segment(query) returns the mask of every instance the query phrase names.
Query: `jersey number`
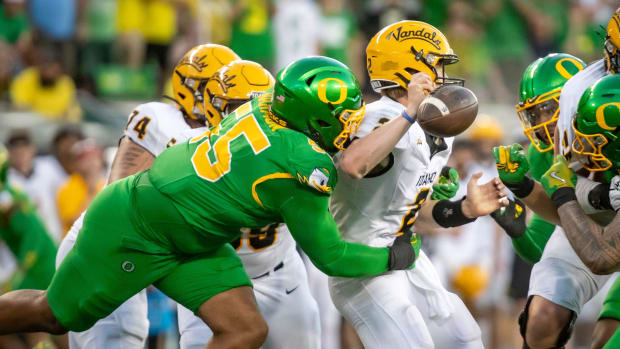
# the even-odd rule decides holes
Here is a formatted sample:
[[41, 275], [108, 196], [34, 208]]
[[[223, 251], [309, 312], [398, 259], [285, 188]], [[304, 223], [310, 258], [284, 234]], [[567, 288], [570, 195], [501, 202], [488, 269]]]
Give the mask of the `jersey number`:
[[[133, 128], [134, 131], [136, 132], [139, 139], [142, 140], [146, 134], [146, 130], [151, 120], [148, 116], [144, 116], [139, 120]], [[127, 124], [126, 129], [127, 130], [129, 126], [132, 122], [135, 117], [139, 114], [139, 111], [135, 110], [134, 110], [130, 116]]]
[[410, 230], [417, 218], [417, 214], [422, 205], [426, 200], [430, 191], [430, 188], [422, 188], [418, 193], [414, 201], [411, 205], [411, 209], [403, 216], [401, 225], [398, 231], [397, 235], [401, 235], [406, 232]]
[[[198, 176], [209, 181], [214, 182], [218, 180], [230, 171], [231, 167], [231, 161], [230, 142], [242, 136], [248, 142], [254, 153], [256, 155], [269, 147], [270, 143], [266, 136], [262, 131], [258, 123], [253, 115], [249, 115], [239, 121], [223, 135], [216, 140], [212, 148], [210, 140], [202, 142], [196, 149], [191, 159], [194, 169]], [[215, 159], [213, 162], [211, 158]]]
[[[254, 251], [259, 251], [264, 249], [272, 245], [276, 241], [278, 228], [278, 224], [271, 224], [267, 226], [262, 228], [250, 229], [247, 239], [245, 237], [243, 240], [247, 240], [247, 245]], [[240, 238], [230, 244], [237, 250], [242, 246], [242, 239]]]

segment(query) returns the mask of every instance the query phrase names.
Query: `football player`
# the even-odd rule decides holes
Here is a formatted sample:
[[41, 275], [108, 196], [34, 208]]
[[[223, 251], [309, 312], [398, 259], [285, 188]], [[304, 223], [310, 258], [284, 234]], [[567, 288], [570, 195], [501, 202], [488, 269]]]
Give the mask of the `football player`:
[[[443, 67], [458, 61], [443, 34], [431, 25], [416, 21], [401, 21], [385, 27], [372, 38], [367, 47], [367, 67], [373, 88], [382, 94], [381, 99], [368, 105], [366, 115], [350, 146], [337, 157], [340, 182], [330, 203], [330, 209], [345, 239], [374, 246], [388, 246], [402, 239], [413, 239], [416, 253], [415, 267], [411, 270], [395, 271], [369, 278], [359, 279], [332, 277], [329, 282], [332, 299], [338, 310], [353, 325], [366, 348], [482, 348], [481, 331], [461, 300], [443, 287], [431, 262], [420, 248], [420, 239], [416, 233], [431, 229], [456, 226], [473, 221], [476, 217], [489, 214], [503, 206], [496, 179], [480, 187], [476, 182], [482, 173], [474, 175], [468, 186], [467, 197], [457, 201], [441, 200], [438, 192], [431, 194], [433, 185], [440, 176], [456, 181], [455, 171], [442, 171], [450, 155], [453, 138], [437, 138], [425, 133], [415, 121], [417, 108], [412, 108], [412, 101], [435, 89], [435, 84], [462, 83], [462, 80], [446, 78]], [[454, 195], [455, 191], [440, 194]]]
[[274, 90], [241, 106], [214, 128], [181, 144], [169, 148], [159, 155], [150, 169], [111, 183], [97, 196], [87, 211], [78, 240], [58, 269], [48, 291], [20, 290], [0, 296], [0, 334], [38, 330], [55, 333], [85, 330], [151, 283], [176, 301], [200, 316], [214, 333], [207, 347], [220, 348], [258, 348], [266, 339], [268, 328], [257, 307], [249, 278], [231, 243], [245, 231], [284, 221], [296, 241], [316, 266], [328, 275], [350, 277], [377, 275], [388, 271], [410, 268], [414, 260], [414, 249], [409, 238], [397, 239], [391, 247], [373, 247], [343, 241], [328, 210], [328, 200], [338, 178], [330, 153], [344, 148], [363, 117], [364, 108], [357, 80], [345, 65], [325, 57], [309, 57], [292, 63], [278, 74]]
[[[175, 66], [172, 80], [175, 105], [158, 102], [151, 102], [137, 106], [130, 116], [119, 145], [118, 151], [113, 162], [108, 181], [110, 183], [146, 169], [150, 168], [156, 156], [170, 146], [188, 137], [187, 133], [193, 128], [203, 127], [211, 120], [216, 121], [204, 108], [203, 90], [209, 78], [222, 66], [240, 58], [230, 49], [220, 45], [207, 44], [197, 46], [188, 51]], [[92, 328], [82, 332], [69, 332], [70, 347], [74, 349], [83, 348], [93, 349], [120, 348], [143, 348], [148, 332], [146, 293], [142, 291], [128, 300], [111, 314], [97, 322]], [[58, 268], [75, 244], [84, 219], [84, 213], [74, 224], [61, 243], [56, 260]]]
[[[9, 166], [7, 149], [0, 142], [0, 240], [5, 243], [17, 262], [17, 267], [12, 275], [2, 286], [0, 293], [21, 289], [28, 289], [45, 290], [49, 286], [55, 270], [54, 265], [54, 257], [56, 253], [56, 246], [36, 212], [36, 208], [24, 193], [9, 185], [7, 181], [7, 174]], [[27, 339], [33, 347], [38, 342], [51, 343], [48, 334], [30, 334]]]
[[[542, 259], [532, 270], [530, 293], [541, 297], [531, 297], [520, 320], [521, 332], [525, 334], [527, 344], [534, 348], [544, 348], [554, 345], [563, 346], [569, 338], [573, 323], [583, 304], [593, 297], [609, 276], [593, 275], [571, 247], [563, 229], [557, 228], [545, 246]], [[620, 41], [617, 12], [611, 19], [607, 29], [608, 34], [605, 46], [605, 59], [592, 64], [568, 80], [562, 89], [560, 96], [559, 118], [556, 133], [561, 142], [554, 145], [565, 155], [574, 137], [572, 122], [582, 92], [600, 77], [617, 71], [617, 52], [613, 50], [614, 43]], [[522, 150], [517, 145], [496, 150], [495, 156], [502, 181], [519, 197], [538, 214], [550, 222], [560, 224], [555, 206], [540, 185], [524, 174], [530, 167]], [[576, 190], [579, 202], [589, 214], [607, 210], [610, 206], [606, 187], [598, 181], [592, 181], [579, 175]], [[599, 321], [595, 332], [602, 333], [607, 323], [617, 324], [615, 319]], [[541, 173], [539, 168], [536, 173]]]
[[[320, 348], [320, 322], [317, 304], [310, 292], [305, 268], [299, 254], [296, 250], [294, 241], [285, 225], [273, 224], [261, 229], [244, 231], [242, 237], [231, 243], [236, 250], [248, 275], [252, 281], [257, 304], [269, 327], [269, 333], [262, 348]], [[259, 64], [249, 61], [237, 60], [219, 69], [206, 85], [204, 92], [206, 113], [211, 114], [212, 125], [218, 125], [222, 118], [250, 100], [273, 87], [275, 78]], [[178, 306], [180, 341], [181, 349], [203, 349], [213, 334], [202, 320], [186, 308]]]
[[[602, 223], [589, 217], [578, 202], [575, 187], [577, 176], [570, 168], [565, 158], [559, 155], [549, 170], [543, 175], [541, 182], [546, 192], [558, 207], [558, 212], [567, 237], [579, 257], [592, 272], [599, 275], [608, 275], [620, 269], [620, 249], [618, 245], [620, 238], [620, 215], [616, 214], [620, 207], [620, 141], [617, 130], [620, 125], [620, 75], [607, 75], [588, 88], [580, 99], [573, 125], [575, 136], [571, 146], [571, 159], [578, 161], [585, 169], [601, 174], [601, 181], [609, 183], [609, 203], [615, 216]], [[620, 281], [617, 280], [608, 293], [595, 333], [595, 347], [600, 348], [616, 329], [620, 323]], [[614, 339], [607, 344], [611, 349], [620, 346], [620, 337], [614, 335]]]
[[[527, 344], [535, 348], [557, 346], [562, 346], [569, 339], [573, 324], [583, 305], [596, 294], [608, 278], [595, 276], [580, 262], [570, 247], [562, 245], [562, 249], [553, 248], [554, 241], [549, 248], [545, 248], [553, 232], [555, 242], [563, 233], [560, 227], [556, 227], [535, 214], [526, 229], [512, 229], [508, 218], [498, 222], [510, 235], [516, 251], [520, 256], [531, 263], [536, 263], [531, 274], [528, 302], [520, 319], [521, 332]], [[527, 170], [535, 180], [539, 181], [542, 175], [552, 165], [554, 145], [553, 137], [559, 113], [559, 99], [562, 88], [568, 79], [582, 70], [585, 64], [576, 57], [565, 54], [551, 54], [543, 58], [539, 58], [527, 67], [523, 74], [520, 87], [520, 102], [515, 106], [525, 133], [532, 142], [525, 156], [520, 145], [505, 146], [495, 148], [494, 153], [501, 179], [508, 184], [521, 182]], [[520, 166], [506, 167], [506, 159], [512, 155], [523, 156]], [[566, 287], [567, 284], [580, 285], [580, 287]], [[516, 191], [517, 197], [522, 194]]]

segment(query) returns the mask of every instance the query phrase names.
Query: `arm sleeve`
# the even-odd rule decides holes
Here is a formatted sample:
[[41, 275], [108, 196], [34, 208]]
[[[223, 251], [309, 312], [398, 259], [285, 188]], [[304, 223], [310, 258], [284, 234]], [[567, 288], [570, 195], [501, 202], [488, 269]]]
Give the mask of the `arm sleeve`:
[[546, 221], [536, 214], [534, 214], [532, 219], [526, 229], [526, 233], [521, 237], [512, 239], [513, 246], [517, 254], [522, 258], [529, 263], [534, 264], [540, 260], [542, 253], [547, 242], [556, 226]]
[[341, 237], [335, 222], [328, 211], [328, 203], [329, 197], [289, 179], [279, 179], [266, 182], [259, 186], [259, 193], [266, 207], [271, 207], [280, 212], [293, 237], [315, 266], [329, 276], [357, 277], [381, 274], [387, 271], [389, 248], [377, 248], [344, 241]]

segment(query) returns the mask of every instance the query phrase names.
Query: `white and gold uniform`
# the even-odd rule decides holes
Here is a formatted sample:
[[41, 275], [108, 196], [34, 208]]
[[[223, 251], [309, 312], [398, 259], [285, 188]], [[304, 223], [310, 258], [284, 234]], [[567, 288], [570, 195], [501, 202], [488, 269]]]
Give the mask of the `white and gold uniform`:
[[[244, 232], [241, 238], [233, 243], [253, 284], [255, 297], [260, 311], [269, 326], [269, 334], [262, 348], [296, 348], [319, 349], [321, 345], [321, 333], [318, 307], [309, 290], [307, 274], [302, 260], [295, 247], [295, 243], [285, 224], [269, 226], [260, 230]], [[180, 345], [181, 349], [203, 349], [208, 341], [212, 337], [212, 333], [206, 324], [189, 310], [179, 306], [179, 330], [181, 334]]]
[[[330, 278], [330, 292], [335, 305], [341, 313], [355, 328], [366, 348], [483, 348], [479, 327], [458, 296], [447, 291], [442, 285], [435, 269], [425, 254], [420, 250], [414, 269], [405, 271], [392, 271], [373, 278]], [[339, 182], [331, 199], [330, 209], [345, 240], [381, 247], [392, 245], [397, 232], [415, 228], [407, 225], [416, 214], [424, 200], [430, 199], [431, 188], [450, 155], [453, 138], [440, 139], [427, 136], [418, 124], [414, 124], [399, 141], [389, 157], [389, 162], [384, 170], [362, 179], [354, 179], [343, 173], [339, 177]], [[400, 115], [405, 108], [399, 103], [387, 97], [382, 97], [379, 101], [369, 104], [363, 121], [356, 136], [363, 137], [382, 124]]]
[[[611, 275], [597, 275], [591, 272], [580, 259], [571, 246], [562, 228], [558, 225], [546, 244], [540, 261], [534, 265], [531, 273], [528, 296], [537, 295], [579, 314], [584, 304], [594, 297], [609, 279]], [[605, 65], [602, 59], [591, 64], [568, 80], [562, 89], [559, 104], [560, 109], [557, 127], [561, 152], [565, 154], [569, 152], [574, 136], [572, 125], [579, 101], [585, 90], [606, 74]], [[588, 211], [587, 199], [579, 199], [582, 206]], [[584, 178], [579, 178], [577, 194], [581, 196], [579, 188]]]

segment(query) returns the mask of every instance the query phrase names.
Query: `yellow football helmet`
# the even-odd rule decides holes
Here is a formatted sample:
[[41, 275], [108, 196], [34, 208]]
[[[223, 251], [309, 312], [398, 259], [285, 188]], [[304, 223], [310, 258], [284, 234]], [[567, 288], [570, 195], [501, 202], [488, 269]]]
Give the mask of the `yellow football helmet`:
[[457, 63], [459, 59], [453, 52], [445, 36], [437, 29], [431, 25], [423, 22], [406, 20], [395, 23], [384, 28], [371, 39], [366, 49], [367, 59], [367, 68], [371, 81], [371, 85], [375, 91], [400, 86], [406, 89], [412, 75], [417, 72], [424, 72], [430, 75], [431, 79], [440, 84], [458, 84], [463, 85], [464, 80], [447, 78], [442, 70], [442, 77], [438, 76], [437, 66], [443, 68], [446, 65]]
[[205, 101], [204, 102], [205, 116], [211, 127], [218, 125], [225, 116], [233, 111], [239, 106], [264, 93], [275, 85], [275, 78], [264, 68], [259, 64], [251, 61], [243, 60], [238, 60], [232, 62], [225, 66], [221, 67], [207, 83], [204, 90]]
[[215, 44], [203, 44], [195, 47], [188, 51], [175, 66], [172, 78], [172, 83], [173, 97], [182, 112], [189, 118], [205, 121], [205, 114], [203, 102], [203, 90], [206, 83], [218, 69], [234, 60], [238, 60], [241, 58], [230, 49], [224, 46]]
[[606, 64], [607, 71], [613, 74], [620, 72], [620, 8], [618, 8], [608, 23], [606, 31], [606, 39], [604, 45], [605, 64]]
[[475, 301], [484, 291], [487, 288], [489, 280], [489, 274], [487, 270], [478, 265], [465, 265], [457, 271], [452, 277], [452, 286], [462, 297], [469, 301]]

